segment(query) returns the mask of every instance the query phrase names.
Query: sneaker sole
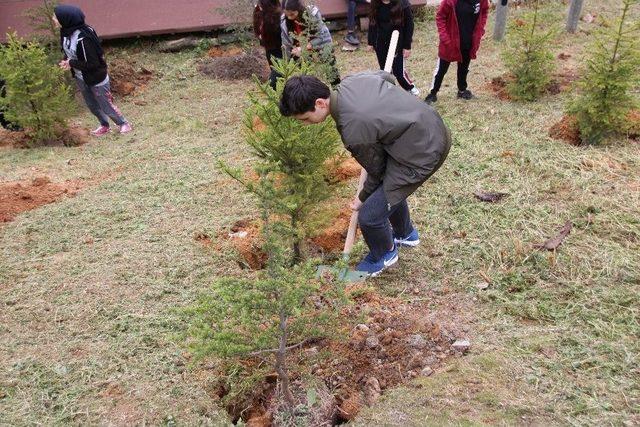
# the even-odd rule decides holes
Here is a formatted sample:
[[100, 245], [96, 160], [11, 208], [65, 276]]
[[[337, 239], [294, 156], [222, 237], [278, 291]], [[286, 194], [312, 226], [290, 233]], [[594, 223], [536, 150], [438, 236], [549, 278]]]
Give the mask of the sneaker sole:
[[409, 241], [405, 241], [394, 239], [394, 243], [399, 246], [411, 247], [415, 247], [419, 245], [420, 241], [421, 240]]
[[376, 277], [381, 274], [384, 270], [393, 265], [397, 262], [399, 258], [397, 254], [395, 257], [394, 257], [390, 260], [384, 263], [384, 268], [379, 271], [370, 274], [369, 277]]

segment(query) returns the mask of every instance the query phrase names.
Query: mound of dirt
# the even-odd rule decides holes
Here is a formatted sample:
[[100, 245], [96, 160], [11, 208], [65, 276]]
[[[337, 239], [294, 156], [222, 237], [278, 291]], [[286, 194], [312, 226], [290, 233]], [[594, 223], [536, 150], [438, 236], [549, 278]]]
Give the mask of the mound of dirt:
[[[253, 270], [259, 270], [265, 267], [267, 260], [267, 255], [262, 250], [262, 243], [260, 235], [260, 225], [258, 221], [253, 221], [246, 219], [235, 222], [229, 231], [224, 231], [220, 233], [219, 237], [222, 241], [227, 242], [230, 246], [236, 250], [240, 257], [241, 266], [245, 266]], [[206, 241], [206, 239], [199, 239], [196, 237], [197, 240]]]
[[113, 59], [109, 65], [109, 75], [112, 92], [120, 96], [127, 96], [132, 94], [136, 94], [145, 89], [148, 83], [153, 78], [154, 72], [142, 66], [138, 65], [135, 60], [126, 61], [121, 59]]
[[625, 127], [625, 131], [631, 139], [638, 140], [640, 139], [640, 110], [636, 109], [630, 112], [627, 116], [627, 124]]
[[37, 208], [43, 205], [55, 202], [65, 196], [73, 196], [82, 188], [82, 184], [78, 181], [68, 181], [61, 183], [53, 183], [48, 177], [44, 176], [35, 178], [31, 181], [21, 181], [0, 183], [0, 223], [12, 221], [19, 213]]
[[[330, 390], [331, 396], [322, 397], [324, 419], [316, 419], [314, 425], [336, 425], [352, 420], [364, 406], [374, 404], [386, 390], [420, 376], [430, 376], [451, 356], [461, 356], [469, 350], [470, 343], [464, 339], [466, 335], [460, 313], [464, 312], [455, 301], [440, 301], [444, 298], [433, 293], [415, 302], [382, 296], [372, 289], [360, 284], [347, 289], [355, 302], [343, 309], [340, 317], [345, 320], [344, 339], [325, 339], [289, 352], [288, 366], [298, 366], [291, 374], [294, 387], [310, 375], [326, 390]], [[250, 398], [238, 396], [238, 402], [227, 406], [233, 419], [251, 420], [258, 425], [271, 425], [276, 391], [277, 374], [268, 374], [250, 393]], [[219, 384], [217, 397], [224, 397], [228, 392]], [[247, 360], [242, 363], [252, 367], [259, 364], [259, 360]], [[438, 300], [439, 312], [435, 312], [428, 306]], [[347, 322], [362, 318], [362, 322], [355, 327]], [[306, 403], [304, 397], [294, 394], [299, 403]], [[338, 411], [333, 410], [334, 401]]]
[[581, 145], [581, 139], [577, 120], [574, 116], [568, 115], [564, 115], [560, 121], [549, 128], [549, 136], [555, 139], [562, 140], [572, 145]]
[[326, 163], [328, 174], [327, 182], [334, 184], [339, 182], [343, 182], [355, 177], [359, 177], [362, 168], [353, 157], [340, 157], [339, 158], [330, 160]]
[[[58, 131], [58, 136], [54, 139], [40, 142], [37, 146], [78, 146], [86, 144], [90, 141], [90, 134], [88, 130], [75, 124], [71, 124], [66, 128]], [[0, 147], [25, 148], [32, 147], [31, 140], [27, 131], [10, 131], [0, 127]]]
[[315, 235], [310, 238], [310, 243], [314, 246], [320, 248], [325, 253], [337, 253], [343, 250], [352, 211], [348, 207], [338, 212], [338, 213], [328, 226], [318, 231]]
[[255, 75], [262, 80], [266, 80], [270, 72], [268, 64], [263, 55], [259, 51], [255, 50], [249, 53], [244, 52], [240, 54], [232, 56], [220, 56], [205, 59], [198, 64], [197, 70], [205, 76], [225, 80], [235, 80], [248, 79]]
[[[555, 95], [571, 90], [572, 85], [579, 77], [573, 69], [566, 68], [553, 76], [546, 89], [546, 94]], [[492, 78], [488, 85], [488, 89], [491, 90], [498, 99], [507, 101], [512, 100], [507, 90], [507, 85], [514, 79], [509, 74]]]
[[512, 100], [508, 93], [506, 88], [507, 84], [507, 79], [500, 76], [492, 78], [489, 84], [489, 89], [494, 93], [496, 97], [502, 100]]
[[225, 48], [217, 46], [213, 46], [207, 53], [207, 55], [212, 58], [221, 57], [229, 57], [241, 55], [243, 52], [242, 48], [237, 47]]

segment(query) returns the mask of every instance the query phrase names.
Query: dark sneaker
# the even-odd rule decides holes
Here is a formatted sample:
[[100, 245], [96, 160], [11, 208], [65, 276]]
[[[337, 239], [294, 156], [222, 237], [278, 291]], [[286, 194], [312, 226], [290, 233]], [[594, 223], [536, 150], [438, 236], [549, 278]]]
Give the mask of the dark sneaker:
[[457, 98], [461, 99], [468, 100], [472, 99], [474, 96], [471, 91], [467, 90], [463, 90], [465, 91], [458, 91], [457, 96]]
[[356, 45], [356, 46], [360, 44], [360, 41], [356, 34], [353, 32], [348, 32], [344, 38], [344, 40], [348, 43], [352, 45]]
[[398, 251], [397, 246], [394, 245], [394, 248], [390, 251], [383, 255], [381, 259], [377, 260], [373, 259], [370, 253], [356, 266], [356, 271], [364, 272], [368, 274], [369, 276], [374, 277], [378, 275], [385, 269], [394, 264], [398, 261]]
[[431, 93], [423, 100], [428, 104], [430, 105], [436, 102], [437, 101], [437, 97], [435, 94]]
[[395, 246], [414, 247], [416, 246], [420, 243], [418, 231], [414, 229], [407, 237], [402, 238], [394, 237], [394, 243], [397, 245]]

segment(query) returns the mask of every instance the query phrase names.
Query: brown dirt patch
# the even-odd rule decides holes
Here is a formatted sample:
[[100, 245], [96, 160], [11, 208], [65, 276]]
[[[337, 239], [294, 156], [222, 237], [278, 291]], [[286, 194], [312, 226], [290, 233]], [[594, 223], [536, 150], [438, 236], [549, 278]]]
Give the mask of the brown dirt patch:
[[121, 96], [135, 95], [144, 90], [154, 75], [153, 71], [145, 67], [138, 64], [135, 60], [129, 59], [127, 61], [120, 59], [113, 59], [109, 65], [109, 73], [112, 92]]
[[[565, 68], [561, 72], [554, 74], [546, 89], [546, 94], [555, 95], [571, 90], [572, 84], [580, 77], [573, 69]], [[509, 75], [505, 75], [501, 76], [495, 77], [488, 83], [488, 89], [493, 92], [496, 97], [501, 100], [510, 101], [512, 99], [508, 92], [507, 86], [513, 79], [513, 77]]]
[[[247, 267], [253, 270], [263, 269], [267, 261], [267, 255], [262, 250], [262, 242], [260, 234], [261, 229], [259, 221], [245, 219], [237, 221], [229, 230], [222, 231], [218, 236], [223, 243], [221, 249], [230, 246], [239, 254], [239, 262], [242, 267]], [[199, 240], [205, 244], [211, 243], [207, 236], [199, 239], [196, 235], [196, 240]]]
[[335, 215], [333, 220], [324, 228], [318, 231], [315, 235], [310, 238], [310, 243], [314, 246], [321, 249], [325, 253], [337, 253], [343, 250], [352, 211], [348, 208], [344, 208]]
[[249, 53], [243, 52], [240, 54], [232, 56], [222, 56], [207, 58], [200, 62], [196, 69], [205, 76], [225, 80], [235, 80], [248, 79], [255, 75], [264, 80], [268, 77], [270, 72], [267, 61], [259, 51], [255, 50]]
[[[86, 144], [90, 141], [90, 135], [89, 130], [74, 124], [71, 124], [65, 129], [59, 131], [57, 138], [39, 143], [37, 146], [78, 146]], [[0, 127], [0, 147], [23, 148], [28, 148], [32, 147], [31, 140], [27, 131], [10, 131]]]
[[505, 101], [512, 100], [508, 93], [506, 88], [508, 81], [504, 77], [498, 76], [500, 77], [493, 77], [489, 83], [489, 88], [494, 94], [497, 98]]
[[551, 126], [549, 130], [549, 136], [555, 139], [562, 140], [572, 145], [580, 145], [581, 143], [580, 134], [577, 120], [574, 116], [568, 115], [563, 115], [562, 119], [557, 123]]
[[333, 184], [346, 181], [352, 178], [359, 177], [362, 168], [353, 157], [339, 157], [338, 158], [329, 160], [326, 165], [327, 165], [328, 176], [327, 181]]
[[82, 184], [78, 181], [67, 181], [60, 183], [53, 183], [48, 177], [45, 176], [36, 178], [31, 181], [20, 181], [0, 183], [0, 223], [10, 222], [20, 213], [34, 209], [46, 204], [53, 203], [66, 196], [73, 196], [82, 188]]
[[210, 58], [221, 57], [237, 56], [243, 54], [243, 49], [238, 47], [225, 48], [217, 46], [210, 48], [207, 54]]
[[[358, 284], [346, 290], [355, 302], [342, 310], [340, 318], [346, 319], [342, 333], [343, 338], [325, 339], [290, 352], [288, 366], [292, 367], [291, 375], [294, 385], [299, 384], [310, 375], [331, 391], [332, 398], [324, 398], [325, 405], [324, 418], [313, 425], [333, 425], [352, 420], [365, 405], [372, 404], [387, 390], [419, 376], [430, 376], [450, 358], [462, 356], [462, 352], [453, 348], [452, 344], [458, 339], [467, 338], [467, 322], [460, 314], [468, 312], [461, 306], [467, 304], [456, 297], [431, 291], [412, 302], [391, 297], [384, 297], [371, 288]], [[250, 392], [251, 396], [239, 397], [235, 404], [226, 405], [234, 421], [242, 417], [246, 421], [252, 418], [257, 425], [269, 425], [277, 397], [275, 391], [277, 376], [271, 372]], [[217, 397], [224, 397], [228, 392], [221, 383], [214, 388]], [[245, 366], [257, 366], [260, 362], [256, 360], [245, 360]], [[338, 411], [331, 411], [331, 402], [335, 402]], [[305, 403], [305, 399], [294, 393], [301, 403]], [[437, 311], [432, 310], [429, 306], [438, 306]], [[362, 323], [355, 325], [355, 319]]]
[[630, 138], [636, 140], [640, 139], [640, 110], [636, 109], [630, 112], [627, 116], [627, 125], [625, 130], [629, 137]]

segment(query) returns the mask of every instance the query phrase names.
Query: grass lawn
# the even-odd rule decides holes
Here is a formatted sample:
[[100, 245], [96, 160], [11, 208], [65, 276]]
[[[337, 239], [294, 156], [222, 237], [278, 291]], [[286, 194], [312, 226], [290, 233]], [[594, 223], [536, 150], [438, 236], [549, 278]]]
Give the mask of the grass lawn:
[[[548, 138], [548, 128], [560, 119], [570, 92], [546, 97], [536, 103], [514, 103], [496, 99], [486, 84], [504, 72], [497, 44], [487, 37], [470, 71], [470, 88], [478, 97], [470, 102], [455, 100], [455, 66], [447, 76], [436, 107], [451, 127], [455, 141], [444, 167], [409, 200], [413, 218], [424, 239], [419, 249], [403, 253], [398, 267], [370, 282], [388, 295], [401, 295], [408, 287], [440, 292], [469, 303], [471, 352], [430, 376], [385, 393], [379, 403], [361, 412], [357, 425], [475, 425], [479, 424], [640, 425], [640, 343], [640, 150], [637, 142], [621, 138], [601, 147], [576, 147]], [[242, 273], [232, 253], [220, 253], [193, 238], [201, 232], [211, 236], [239, 219], [255, 215], [253, 202], [215, 168], [215, 160], [221, 157], [238, 166], [251, 162], [241, 138], [241, 118], [250, 81], [222, 82], [201, 77], [195, 69], [195, 53], [161, 54], [147, 41], [110, 48], [109, 57], [132, 58], [157, 73], [145, 92], [117, 102], [136, 130], [127, 136], [112, 135], [78, 148], [0, 149], [0, 182], [47, 176], [53, 181], [81, 180], [86, 186], [78, 195], [19, 215], [15, 220], [0, 227], [0, 425], [111, 424], [219, 425], [229, 422], [208, 393], [212, 381], [205, 365], [193, 368], [175, 336], [179, 320], [174, 308], [189, 305], [217, 276]], [[436, 60], [437, 40], [434, 22], [419, 23], [408, 68], [425, 96]], [[572, 55], [567, 61], [557, 60], [558, 71], [576, 67], [590, 37], [582, 30], [576, 35], [559, 34], [553, 50]], [[337, 53], [342, 74], [376, 67], [371, 53]], [[556, 253], [536, 250], [533, 245], [553, 236], [566, 221], [573, 221], [573, 230]], [[480, 189], [510, 193], [501, 203], [487, 204], [474, 199], [473, 192]], [[614, 11], [613, 1], [584, 6], [594, 15]], [[552, 1], [548, 6], [560, 24], [566, 7]], [[83, 110], [78, 120], [91, 127], [94, 119]], [[579, 25], [585, 31], [595, 30], [598, 22]]]

